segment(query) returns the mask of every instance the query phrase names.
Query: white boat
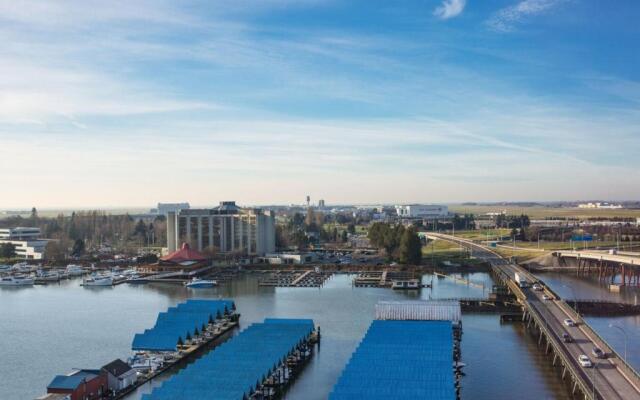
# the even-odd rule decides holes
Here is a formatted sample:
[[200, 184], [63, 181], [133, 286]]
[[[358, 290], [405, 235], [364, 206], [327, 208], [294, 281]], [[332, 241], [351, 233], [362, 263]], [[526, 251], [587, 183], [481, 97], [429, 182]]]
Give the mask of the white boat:
[[69, 277], [73, 277], [82, 276], [85, 272], [83, 268], [79, 265], [69, 264], [66, 268], [65, 272]]
[[48, 271], [38, 270], [36, 274], [36, 280], [42, 282], [58, 282], [60, 279], [60, 274], [56, 271]]
[[96, 275], [83, 279], [83, 286], [113, 286], [113, 277], [108, 275]]
[[23, 272], [31, 272], [32, 270], [32, 268], [28, 263], [24, 262], [20, 262], [15, 264], [11, 267], [11, 270], [25, 273]]
[[32, 286], [35, 280], [29, 277], [19, 276], [8, 276], [0, 278], [0, 286]]
[[407, 280], [396, 280], [392, 281], [392, 289], [400, 290], [415, 289], [419, 289], [420, 287], [420, 281], [417, 279], [411, 279]]
[[6, 272], [11, 270], [11, 266], [9, 265], [0, 265], [0, 272]]
[[217, 282], [214, 280], [206, 280], [197, 278], [193, 278], [190, 282], [186, 283], [187, 288], [209, 288], [213, 287], [217, 285]]

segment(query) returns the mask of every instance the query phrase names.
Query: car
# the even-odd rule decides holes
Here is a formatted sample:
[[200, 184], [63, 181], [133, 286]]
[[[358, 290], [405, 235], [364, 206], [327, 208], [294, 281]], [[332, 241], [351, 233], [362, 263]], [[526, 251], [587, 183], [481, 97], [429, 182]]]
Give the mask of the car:
[[575, 326], [575, 322], [571, 319], [568, 319], [568, 318], [563, 321], [566, 326], [571, 327]]
[[535, 283], [532, 288], [534, 289], [532, 290], [538, 291], [542, 291], [543, 289], [543, 288], [539, 283]]
[[592, 350], [592, 354], [597, 358], [605, 358], [605, 354], [600, 348], [596, 347], [595, 346]]
[[568, 343], [569, 343], [573, 342], [573, 338], [567, 333], [563, 333], [562, 336], [562, 338], [563, 342]]
[[542, 297], [543, 300], [547, 301], [552, 300], [552, 297], [546, 294], [543, 294]]
[[591, 361], [588, 356], [583, 354], [578, 357], [578, 361], [581, 366], [585, 368], [589, 368], [593, 366], [592, 362]]

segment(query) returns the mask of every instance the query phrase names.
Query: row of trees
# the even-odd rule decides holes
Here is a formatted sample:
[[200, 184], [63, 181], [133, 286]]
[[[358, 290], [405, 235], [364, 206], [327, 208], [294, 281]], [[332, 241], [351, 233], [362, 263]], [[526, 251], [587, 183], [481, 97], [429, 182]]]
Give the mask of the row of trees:
[[404, 264], [420, 264], [422, 256], [422, 242], [414, 226], [406, 228], [402, 225], [391, 225], [387, 223], [373, 223], [369, 229], [368, 236], [371, 244], [379, 249], [383, 249], [389, 258]]
[[162, 245], [166, 240], [166, 222], [164, 216], [159, 216], [152, 220], [145, 221], [127, 214], [121, 215], [111, 215], [104, 211], [92, 211], [74, 212], [69, 215], [60, 214], [55, 217], [39, 217], [37, 210], [33, 208], [29, 217], [14, 216], [0, 220], [0, 227], [13, 227], [17, 226], [36, 227], [40, 228], [43, 238], [54, 239], [47, 245], [47, 258], [60, 259], [70, 255], [80, 256], [90, 249], [98, 248], [102, 245], [108, 245], [119, 251], [132, 252], [142, 246], [151, 246]]

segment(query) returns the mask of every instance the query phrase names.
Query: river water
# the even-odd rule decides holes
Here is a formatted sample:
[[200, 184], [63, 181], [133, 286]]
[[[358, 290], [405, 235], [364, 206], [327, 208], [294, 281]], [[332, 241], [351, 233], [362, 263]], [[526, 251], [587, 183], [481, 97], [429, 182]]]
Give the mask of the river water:
[[[77, 280], [67, 281], [60, 284], [17, 289], [0, 288], [0, 400], [31, 399], [43, 393], [54, 375], [68, 373], [74, 368], [98, 368], [116, 358], [128, 358], [133, 335], [153, 326], [158, 313], [188, 297], [233, 298], [241, 315], [241, 327], [268, 317], [312, 318], [322, 329], [322, 341], [318, 352], [289, 390], [286, 399], [326, 399], [347, 361], [372, 320], [377, 301], [425, 298], [482, 297], [487, 295], [493, 283], [488, 273], [474, 273], [465, 276], [475, 285], [465, 285], [448, 278], [433, 278], [433, 289], [424, 289], [418, 294], [399, 293], [388, 289], [351, 287], [351, 275], [333, 275], [322, 288], [271, 288], [258, 286], [259, 275], [245, 274], [232, 282], [213, 289], [193, 290], [171, 284], [121, 285], [111, 288], [82, 288]], [[537, 345], [537, 341], [518, 323], [501, 324], [497, 314], [463, 314], [462, 359], [467, 365], [462, 383], [462, 398], [467, 399], [566, 399], [570, 397], [567, 389]], [[605, 337], [618, 346], [624, 343], [614, 329], [608, 328], [609, 319], [593, 319], [593, 324], [606, 331]], [[635, 318], [616, 318], [614, 322], [625, 324], [637, 333], [640, 322]], [[570, 277], [546, 275], [551, 279], [578, 282]], [[152, 388], [147, 385], [130, 398], [135, 399]], [[635, 346], [633, 360], [638, 360]], [[431, 275], [422, 278], [431, 282]]]

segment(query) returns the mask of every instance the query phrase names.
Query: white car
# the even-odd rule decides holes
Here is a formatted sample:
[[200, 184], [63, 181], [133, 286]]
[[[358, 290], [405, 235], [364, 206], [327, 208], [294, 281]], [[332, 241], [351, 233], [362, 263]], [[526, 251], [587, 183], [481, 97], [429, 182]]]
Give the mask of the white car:
[[566, 326], [571, 327], [575, 326], [575, 322], [571, 319], [566, 319], [563, 321]]
[[583, 367], [585, 368], [589, 368], [593, 366], [592, 362], [591, 361], [588, 356], [583, 354], [578, 357], [579, 364]]
[[552, 299], [551, 296], [547, 295], [548, 294], [543, 294], [542, 299], [546, 301], [548, 301]]
[[532, 286], [533, 290], [538, 291], [542, 291], [543, 289], [543, 288], [540, 284], [536, 283]]

